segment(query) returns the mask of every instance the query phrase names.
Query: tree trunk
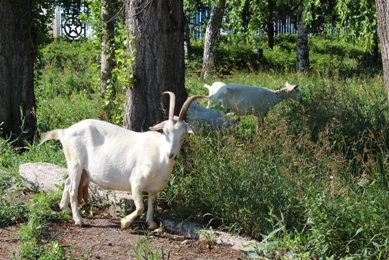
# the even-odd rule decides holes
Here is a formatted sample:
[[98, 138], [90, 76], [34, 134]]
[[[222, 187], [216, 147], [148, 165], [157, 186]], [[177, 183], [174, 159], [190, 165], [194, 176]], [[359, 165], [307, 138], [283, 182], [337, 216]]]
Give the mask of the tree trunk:
[[274, 45], [274, 24], [272, 20], [272, 18], [270, 18], [271, 20], [270, 19], [266, 25], [266, 31], [268, 38], [268, 47], [271, 49], [273, 49]]
[[377, 17], [378, 21], [378, 27], [379, 35], [381, 46], [381, 51], [383, 67], [383, 72], [388, 104], [389, 106], [389, 2], [386, 0], [376, 0]]
[[13, 1], [5, 0], [0, 0], [0, 132], [3, 138], [14, 137], [20, 137], [19, 141], [24, 140], [33, 141], [36, 130], [35, 100], [33, 84], [34, 52], [32, 34], [32, 0], [27, 0]]
[[190, 57], [192, 51], [191, 47], [190, 38], [190, 33], [189, 22], [186, 18], [185, 20], [185, 24], [184, 37], [184, 47], [185, 59], [188, 61]]
[[149, 127], [166, 119], [169, 107], [169, 99], [168, 95], [163, 95], [163, 91], [172, 91], [176, 96], [175, 115], [178, 115], [180, 109], [187, 97], [184, 79], [184, 23], [183, 0], [167, 1], [124, 0], [125, 22], [130, 34], [130, 37], [135, 36], [134, 40], [130, 41], [129, 51], [135, 55], [135, 61], [133, 65], [133, 87], [126, 89], [126, 102], [124, 122], [125, 128], [137, 131], [147, 131]]
[[[115, 23], [114, 14], [114, 2], [111, 0], [102, 1], [102, 17], [103, 27], [101, 40], [102, 48], [101, 58], [100, 89], [100, 94], [101, 98], [104, 98], [108, 85], [112, 83], [112, 70], [115, 66], [114, 57], [115, 54], [112, 48], [114, 41], [115, 34], [114, 32], [115, 28], [114, 23]], [[113, 87], [111, 95], [116, 95], [115, 90]]]
[[303, 17], [301, 13], [298, 16], [298, 23], [297, 28], [298, 32], [297, 37], [297, 62], [298, 66], [297, 66], [299, 71], [309, 70], [309, 51], [308, 42], [309, 28], [304, 23]]
[[273, 8], [275, 5], [276, 4], [272, 2], [274, 1], [268, 0], [268, 17], [266, 25], [266, 31], [268, 39], [268, 47], [272, 50], [274, 46], [274, 32], [275, 34], [274, 25], [274, 18], [273, 20], [274, 13]]
[[203, 61], [201, 74], [201, 78], [205, 79], [210, 74], [214, 73], [216, 66], [216, 54], [218, 42], [218, 38], [220, 33], [221, 26], [225, 8], [226, 0], [220, 0], [215, 3], [211, 10], [210, 17], [206, 29], [204, 48]]

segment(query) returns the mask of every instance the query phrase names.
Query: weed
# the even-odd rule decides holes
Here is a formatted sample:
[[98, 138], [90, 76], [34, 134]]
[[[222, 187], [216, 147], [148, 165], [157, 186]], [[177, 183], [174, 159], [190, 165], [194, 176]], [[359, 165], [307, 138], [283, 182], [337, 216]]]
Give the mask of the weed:
[[200, 240], [206, 243], [208, 247], [211, 247], [217, 244], [217, 238], [218, 236], [215, 231], [214, 233], [212, 226], [209, 230], [196, 230], [196, 232], [194, 232], [200, 236]]
[[170, 259], [170, 248], [166, 255], [162, 246], [161, 250], [153, 248], [151, 241], [150, 236], [147, 234], [144, 238], [136, 242], [134, 250], [135, 251], [136, 259], [139, 260], [153, 260], [166, 259]]

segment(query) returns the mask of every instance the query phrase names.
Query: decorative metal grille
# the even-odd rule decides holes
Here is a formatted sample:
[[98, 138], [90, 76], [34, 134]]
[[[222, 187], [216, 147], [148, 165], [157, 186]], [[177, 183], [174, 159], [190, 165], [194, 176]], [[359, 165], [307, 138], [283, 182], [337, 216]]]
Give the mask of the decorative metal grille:
[[88, 9], [84, 0], [78, 1], [76, 0], [71, 2], [69, 6], [63, 6], [63, 24], [62, 24], [64, 36], [71, 40], [78, 40], [81, 38], [86, 36], [86, 26], [78, 16], [83, 13], [88, 13]]

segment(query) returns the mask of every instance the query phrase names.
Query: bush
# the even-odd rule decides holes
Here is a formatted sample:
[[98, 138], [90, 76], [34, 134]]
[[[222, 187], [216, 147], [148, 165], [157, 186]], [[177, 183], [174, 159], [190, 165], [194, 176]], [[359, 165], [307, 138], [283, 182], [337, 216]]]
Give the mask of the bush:
[[95, 93], [98, 88], [98, 76], [96, 62], [98, 55], [92, 44], [88, 41], [74, 42], [60, 41], [56, 41], [51, 44], [46, 46], [42, 51], [42, 54], [37, 66], [36, 81], [36, 96], [45, 99], [49, 99], [60, 96], [65, 97], [81, 92], [85, 92], [89, 95]]

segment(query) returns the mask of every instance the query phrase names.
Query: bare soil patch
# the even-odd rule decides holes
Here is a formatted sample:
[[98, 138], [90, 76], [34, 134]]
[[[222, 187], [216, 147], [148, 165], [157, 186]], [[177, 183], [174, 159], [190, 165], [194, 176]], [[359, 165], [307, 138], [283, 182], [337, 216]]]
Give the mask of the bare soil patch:
[[15, 227], [1, 227], [0, 230], [0, 260], [10, 259], [11, 255], [10, 252], [13, 251], [17, 251], [19, 247], [19, 244], [17, 238], [17, 234], [13, 231]]
[[[150, 241], [150, 249], [154, 252], [164, 253], [164, 258], [160, 254], [160, 259], [180, 259], [184, 260], [195, 259], [246, 259], [245, 255], [240, 250], [234, 249], [225, 245], [217, 244], [211, 245], [204, 241], [193, 239], [180, 235], [171, 234], [166, 232], [154, 232], [146, 230], [146, 226], [139, 225], [127, 230], [121, 230], [119, 222], [110, 219], [98, 217], [84, 219], [85, 223], [85, 227], [81, 228], [77, 226], [71, 221], [65, 221], [58, 223], [52, 223], [48, 231], [47, 236], [49, 241], [57, 240], [71, 255], [77, 259], [84, 257], [84, 259], [136, 259], [135, 249], [137, 242], [141, 242], [145, 240], [148, 234]], [[17, 251], [19, 247], [19, 243], [15, 238], [15, 233], [11, 231], [13, 228], [2, 228], [0, 231], [0, 259], [9, 259], [11, 250]]]

